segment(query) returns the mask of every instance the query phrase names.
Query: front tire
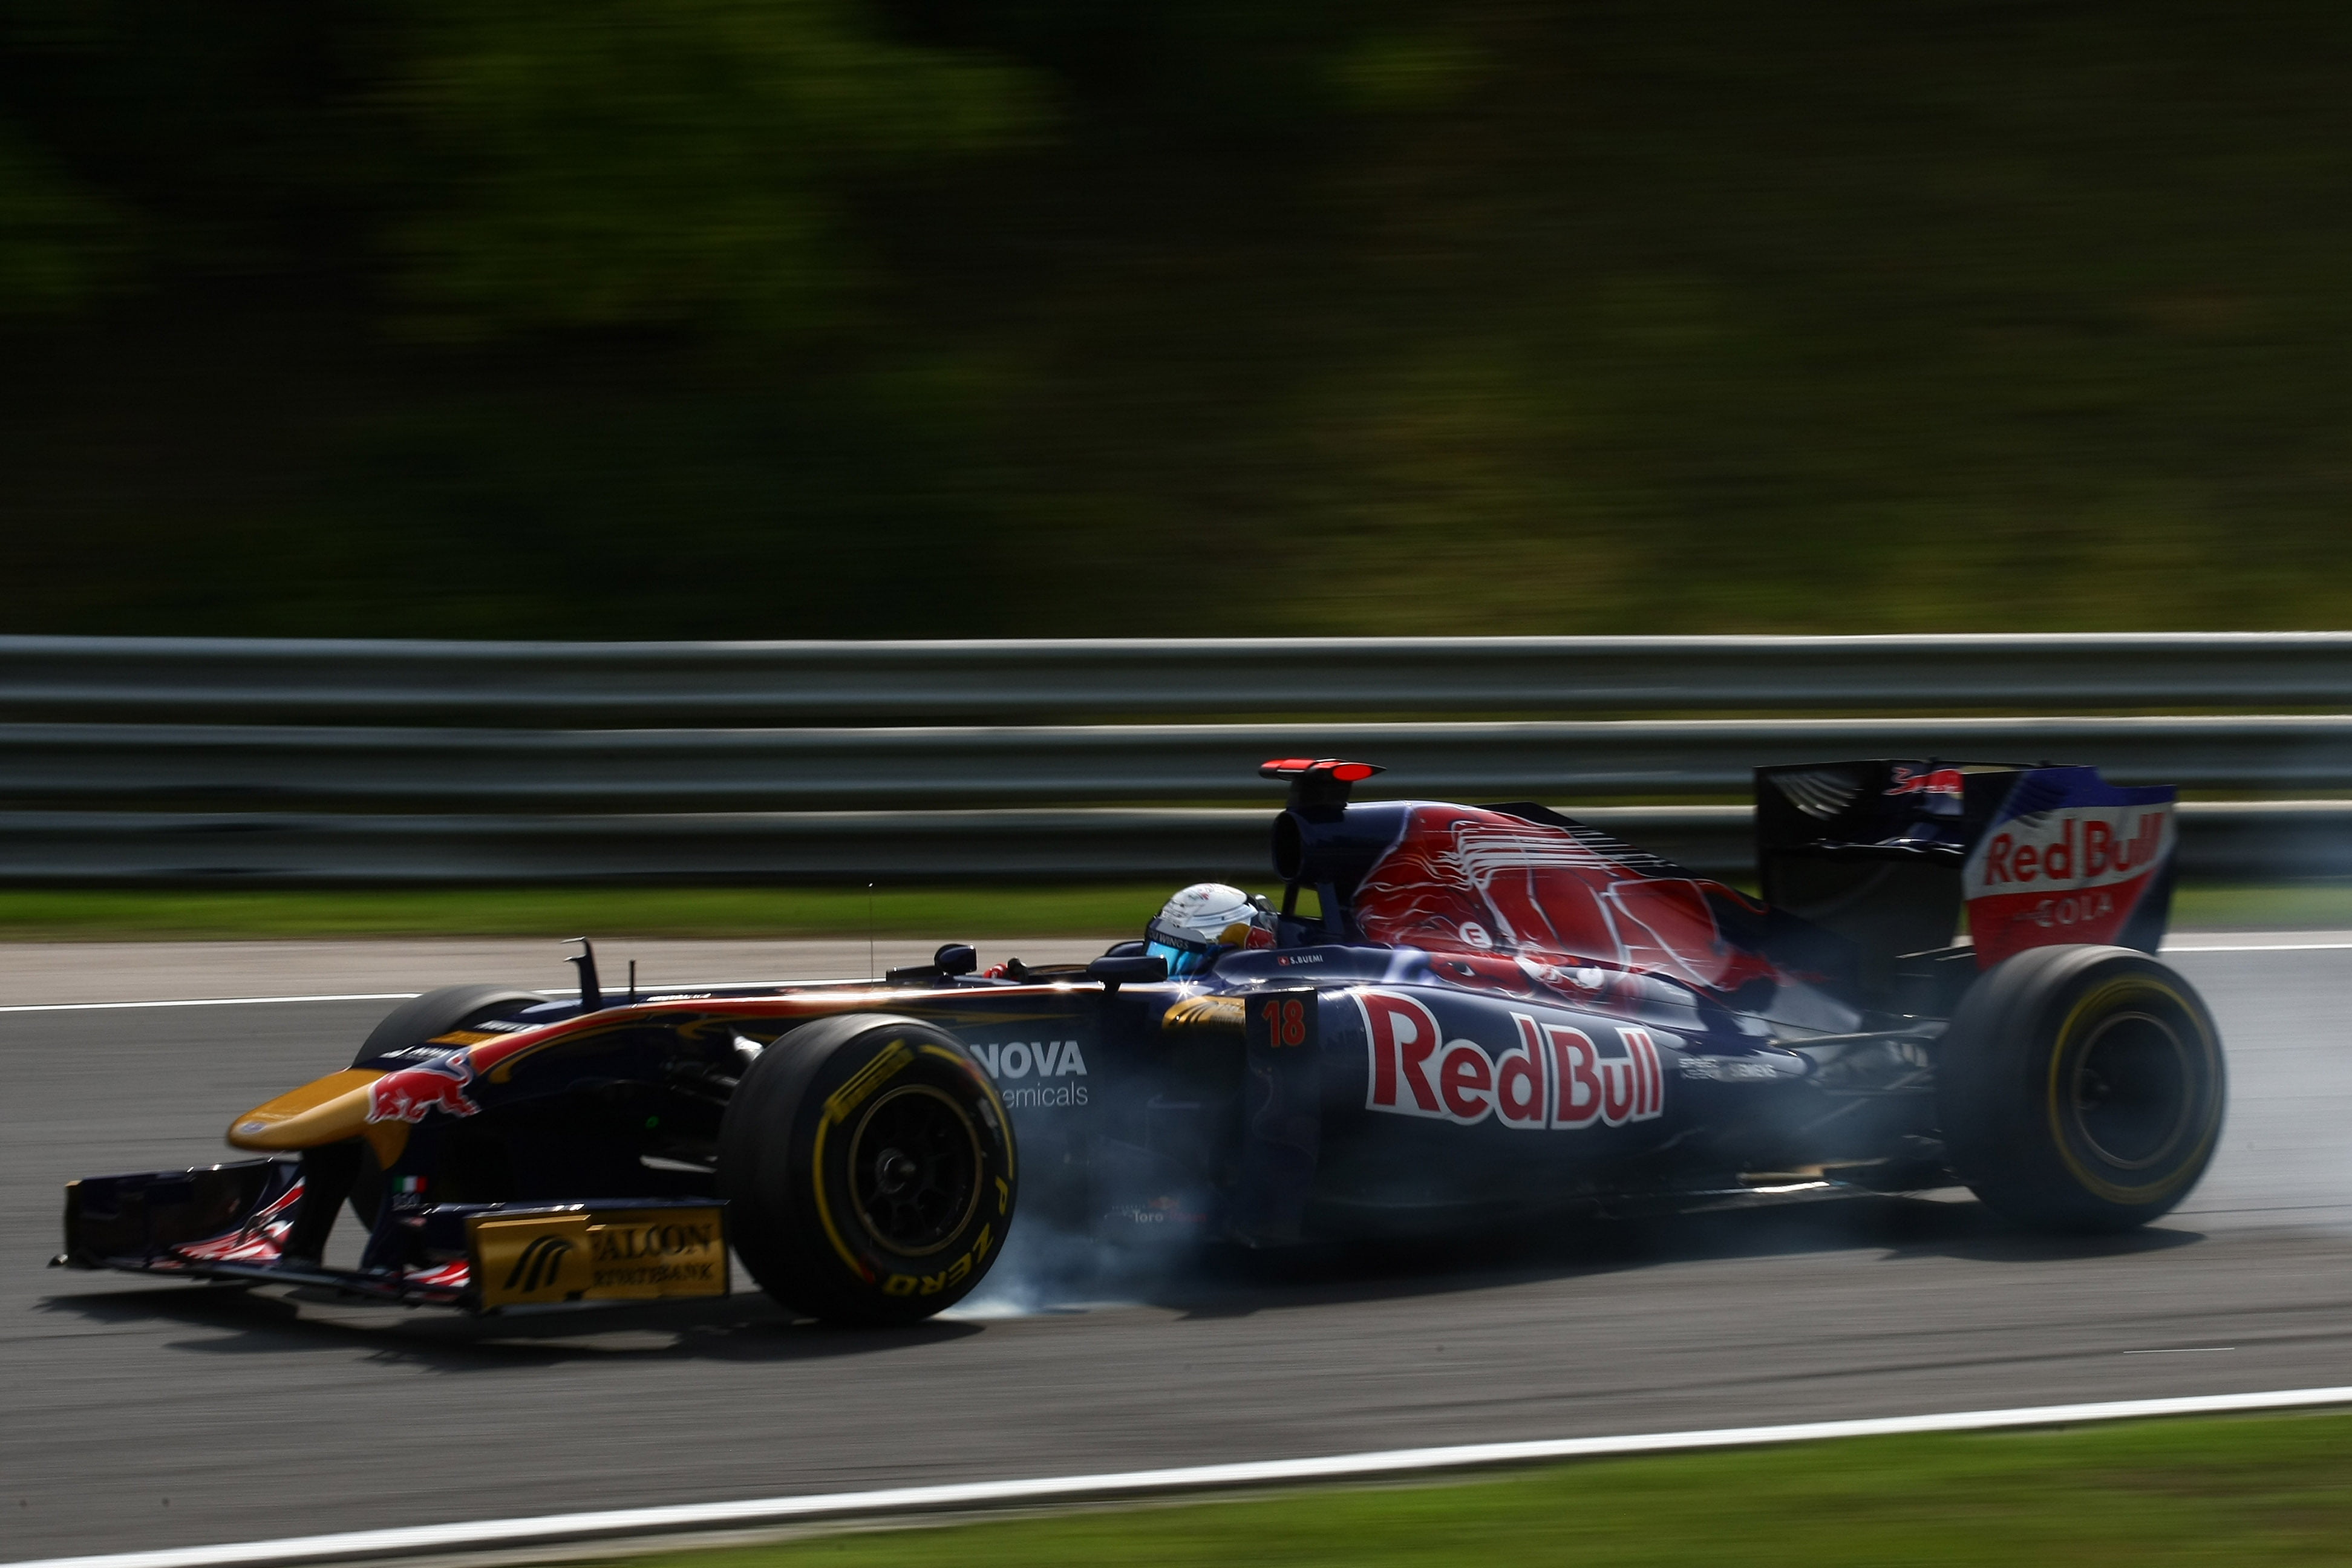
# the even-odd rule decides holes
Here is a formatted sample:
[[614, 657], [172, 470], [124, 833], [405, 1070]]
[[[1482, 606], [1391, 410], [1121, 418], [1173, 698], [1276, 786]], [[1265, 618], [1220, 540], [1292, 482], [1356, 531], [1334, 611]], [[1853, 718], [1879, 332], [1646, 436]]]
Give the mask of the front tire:
[[[405, 1001], [380, 1020], [353, 1057], [353, 1068], [371, 1067], [387, 1054], [420, 1046], [440, 1036], [462, 1030], [486, 1019], [509, 1015], [547, 1000], [540, 994], [496, 984], [464, 984], [438, 988]], [[352, 1214], [372, 1232], [378, 1222], [383, 1200], [383, 1174], [372, 1147], [360, 1141], [350, 1179], [349, 1204]]]
[[789, 1309], [836, 1322], [872, 1325], [911, 1322], [932, 1315], [962, 1298], [982, 1279], [1003, 1246], [1015, 1201], [1015, 1157], [1012, 1127], [992, 1084], [952, 1035], [913, 1019], [867, 1015], [833, 1017], [805, 1025], [769, 1046], [734, 1090], [719, 1131], [719, 1172], [736, 1250], [761, 1287]]
[[470, 984], [442, 987], [409, 999], [390, 1012], [375, 1026], [356, 1054], [352, 1066], [362, 1068], [386, 1054], [423, 1044], [441, 1035], [461, 1030], [475, 1023], [546, 1002], [541, 994], [495, 984]]
[[2037, 1230], [2078, 1233], [2128, 1229], [2153, 1221], [2177, 1205], [2201, 1178], [2217, 1143], [2226, 1100], [2225, 1071], [2219, 1032], [2196, 991], [2171, 969], [2141, 952], [2113, 947], [2063, 946], [2031, 950], [2001, 962], [1970, 987], [1939, 1046], [1937, 1105], [1954, 1172], [1986, 1203], [2011, 1222]]

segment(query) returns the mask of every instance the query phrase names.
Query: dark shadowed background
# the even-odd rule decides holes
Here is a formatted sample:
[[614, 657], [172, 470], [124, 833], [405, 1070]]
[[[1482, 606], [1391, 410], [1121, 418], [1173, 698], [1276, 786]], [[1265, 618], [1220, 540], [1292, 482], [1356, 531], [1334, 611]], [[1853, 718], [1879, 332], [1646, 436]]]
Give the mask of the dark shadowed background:
[[0, 630], [583, 637], [2341, 626], [2352, 609], [2352, 11], [2326, 3], [1521, 3], [1506, 0], [0, 0]]

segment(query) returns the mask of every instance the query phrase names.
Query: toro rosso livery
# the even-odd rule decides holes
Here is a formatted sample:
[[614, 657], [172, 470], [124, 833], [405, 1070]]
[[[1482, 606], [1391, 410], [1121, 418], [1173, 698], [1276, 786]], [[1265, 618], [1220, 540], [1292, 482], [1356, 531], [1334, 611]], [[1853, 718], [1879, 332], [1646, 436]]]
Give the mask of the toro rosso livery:
[[[820, 1318], [884, 1323], [935, 1313], [980, 1282], [1016, 1223], [1251, 1246], [1538, 1224], [1566, 1212], [1698, 1207], [1964, 1184], [2018, 1225], [2068, 1231], [2137, 1226], [2168, 1211], [2194, 1185], [2212, 1152], [2225, 1101], [2221, 1041], [2195, 992], [2155, 959], [2172, 891], [2173, 792], [2109, 786], [2091, 768], [1875, 761], [1759, 770], [1756, 782], [1759, 900], [1533, 804], [1349, 803], [1370, 764], [1297, 758], [1265, 765], [1290, 791], [1273, 829], [1280, 904], [1213, 884], [1185, 890], [1145, 932], [1083, 967], [977, 969], [968, 946], [883, 980], [607, 995], [583, 944], [577, 999], [471, 985], [426, 994], [391, 1013], [342, 1069], [235, 1118], [227, 1141], [256, 1157], [205, 1169], [87, 1179], [68, 1186], [63, 1265], [327, 1286], [363, 1297], [478, 1310], [727, 1292], [731, 1256], [782, 1303]], [[355, 1263], [326, 1263], [329, 1235], [346, 1210], [364, 1233]]]

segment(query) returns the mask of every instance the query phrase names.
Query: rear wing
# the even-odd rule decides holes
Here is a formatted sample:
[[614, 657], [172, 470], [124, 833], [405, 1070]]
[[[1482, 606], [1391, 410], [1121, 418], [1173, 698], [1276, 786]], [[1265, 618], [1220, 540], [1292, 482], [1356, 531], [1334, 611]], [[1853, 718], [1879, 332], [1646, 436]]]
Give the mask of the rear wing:
[[1856, 941], [1881, 975], [1902, 955], [1948, 946], [1965, 925], [1980, 968], [2036, 945], [2108, 943], [2155, 952], [2166, 931], [2174, 881], [2176, 792], [2171, 786], [2128, 787], [2108, 784], [2093, 767], [1882, 760], [1759, 768], [1755, 774], [1757, 860], [1765, 901]]

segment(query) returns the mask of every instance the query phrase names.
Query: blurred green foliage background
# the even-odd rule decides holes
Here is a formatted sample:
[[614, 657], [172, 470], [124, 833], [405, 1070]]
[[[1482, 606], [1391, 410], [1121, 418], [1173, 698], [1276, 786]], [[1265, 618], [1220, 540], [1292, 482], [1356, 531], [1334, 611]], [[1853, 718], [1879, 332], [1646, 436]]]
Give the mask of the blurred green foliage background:
[[0, 0], [0, 630], [592, 637], [2337, 626], [2352, 616], [2352, 10], [2308, 0], [1881, 0], [1768, 7], [1721, 0]]

